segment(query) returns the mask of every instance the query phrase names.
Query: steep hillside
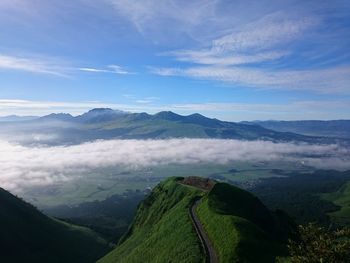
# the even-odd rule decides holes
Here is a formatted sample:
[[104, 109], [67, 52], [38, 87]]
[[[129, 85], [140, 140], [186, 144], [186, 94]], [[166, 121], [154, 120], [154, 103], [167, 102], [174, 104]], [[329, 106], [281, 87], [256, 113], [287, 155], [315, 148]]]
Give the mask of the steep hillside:
[[284, 242], [287, 237], [287, 233], [291, 225], [286, 216], [281, 213], [278, 215], [270, 212], [256, 197], [245, 191], [224, 183], [208, 184], [210, 188], [204, 188], [196, 183], [182, 182], [182, 178], [171, 178], [157, 186], [139, 207], [134, 222], [126, 236], [122, 239], [117, 248], [101, 259], [98, 263], [123, 262], [205, 262], [205, 254], [193, 225], [189, 212], [196, 200], [200, 199], [197, 214], [208, 236], [215, 248], [220, 262], [274, 262], [275, 255], [282, 255], [284, 251]]
[[31, 205], [25, 202], [6, 191], [0, 188], [0, 202], [1, 206], [0, 213], [0, 262], [9, 262], [13, 263], [20, 262], [32, 262], [38, 263], [42, 262], [49, 263], [65, 263], [70, 262], [75, 263], [79, 262], [86, 263], [95, 261], [110, 250], [110, 246], [102, 239], [89, 229], [75, 226], [50, 218], [44, 215]]

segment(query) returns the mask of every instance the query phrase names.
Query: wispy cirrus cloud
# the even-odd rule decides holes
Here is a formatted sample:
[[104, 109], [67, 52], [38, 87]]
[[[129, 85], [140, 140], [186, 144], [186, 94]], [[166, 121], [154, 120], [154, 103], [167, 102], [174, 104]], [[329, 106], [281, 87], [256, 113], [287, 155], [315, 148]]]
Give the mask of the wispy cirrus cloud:
[[122, 0], [106, 0], [106, 2], [110, 3], [118, 13], [127, 19], [142, 33], [149, 33], [152, 31], [157, 31], [161, 28], [164, 28], [160, 31], [165, 31], [164, 25], [168, 25], [176, 22], [178, 30], [188, 31], [190, 28], [201, 25], [205, 21], [215, 16], [215, 9], [219, 1], [207, 1], [209, 0], [200, 1], [196, 0], [192, 1], [175, 1], [167, 0], [163, 1], [149, 0], [142, 1]]
[[18, 71], [22, 71], [32, 73], [53, 75], [61, 77], [66, 77], [74, 75], [78, 71], [86, 72], [91, 73], [112, 73], [121, 75], [136, 74], [130, 71], [123, 67], [119, 65], [109, 65], [104, 68], [84, 67], [76, 67], [73, 62], [57, 58], [48, 57], [40, 56], [20, 56], [6, 55], [0, 53], [0, 70]]
[[269, 49], [295, 40], [302, 36], [308, 30], [316, 26], [319, 22], [317, 17], [295, 17], [286, 12], [279, 11], [262, 17], [256, 21], [247, 24], [238, 30], [217, 39], [213, 40], [212, 46], [212, 50], [217, 53], [234, 52], [242, 52], [247, 51], [251, 52]]
[[297, 90], [302, 91], [309, 90], [321, 93], [349, 94], [350, 90], [349, 86], [350, 82], [350, 67], [337, 67], [325, 69], [295, 70], [273, 70], [258, 68], [228, 67], [218, 66], [192, 66], [194, 67], [182, 68], [150, 68], [151, 72], [158, 75], [167, 76], [179, 76], [196, 78], [201, 79], [217, 80], [237, 85], [259, 89]]
[[[219, 81], [234, 85], [258, 89], [270, 89], [312, 91], [319, 93], [350, 94], [350, 67], [346, 65], [334, 65], [330, 67], [314, 64], [298, 68], [295, 64], [287, 64], [300, 55], [307, 61], [309, 52], [297, 54], [294, 46], [305, 41], [309, 33], [316, 37], [324, 22], [321, 16], [313, 15], [298, 15], [284, 11], [277, 11], [245, 24], [237, 28], [228, 29], [229, 33], [213, 39], [207, 48], [181, 50], [177, 50], [160, 54], [172, 57], [178, 61], [187, 63], [180, 65], [176, 68], [172, 67], [162, 68], [152, 67], [150, 71], [155, 74], [165, 76], [178, 76]], [[332, 33], [332, 37], [341, 37], [341, 33], [336, 36]], [[324, 55], [320, 49], [320, 57]]]
[[0, 54], [0, 70], [12, 70], [29, 72], [34, 73], [47, 74], [59, 76], [66, 76], [68, 70], [63, 66], [59, 64], [62, 62], [58, 62], [53, 59], [49, 58], [34, 57], [26, 56], [15, 56]]
[[143, 104], [150, 104], [154, 102], [159, 100], [161, 98], [157, 97], [146, 97], [144, 98], [135, 100], [136, 103]]
[[134, 74], [136, 74], [130, 71], [129, 71], [123, 67], [118, 65], [110, 65], [105, 68], [96, 68], [86, 67], [78, 68], [79, 71], [89, 72], [96, 73], [111, 73], [123, 75]]
[[190, 50], [179, 50], [181, 51], [165, 52], [159, 55], [170, 56], [174, 56], [178, 61], [187, 62], [198, 64], [209, 65], [216, 65], [221, 66], [238, 65], [256, 63], [260, 62], [271, 61], [279, 59], [289, 54], [289, 52], [283, 51], [279, 51], [263, 52], [255, 54], [232, 54], [227, 55], [219, 54], [211, 50], [194, 51]]
[[290, 51], [282, 50], [276, 50], [276, 48], [281, 48], [283, 44], [288, 43], [295, 40], [308, 30], [317, 25], [318, 21], [315, 17], [302, 18], [292, 17], [282, 11], [271, 14], [269, 14], [257, 20], [242, 26], [238, 29], [231, 29], [233, 32], [212, 40], [210, 48], [199, 50], [183, 50], [163, 53], [163, 55], [173, 56], [176, 60], [198, 64], [227, 66], [232, 65], [238, 65], [256, 63], [277, 60], [290, 54]]

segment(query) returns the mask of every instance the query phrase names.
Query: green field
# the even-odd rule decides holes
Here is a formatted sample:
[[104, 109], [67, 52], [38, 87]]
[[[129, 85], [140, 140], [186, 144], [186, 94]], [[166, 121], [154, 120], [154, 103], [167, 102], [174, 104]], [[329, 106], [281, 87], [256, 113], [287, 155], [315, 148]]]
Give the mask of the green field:
[[337, 211], [330, 213], [329, 214], [331, 218], [332, 221], [338, 224], [343, 225], [349, 225], [350, 223], [350, 181], [343, 185], [338, 191], [331, 193], [323, 194], [322, 197], [327, 200], [332, 202], [340, 207], [341, 208]]

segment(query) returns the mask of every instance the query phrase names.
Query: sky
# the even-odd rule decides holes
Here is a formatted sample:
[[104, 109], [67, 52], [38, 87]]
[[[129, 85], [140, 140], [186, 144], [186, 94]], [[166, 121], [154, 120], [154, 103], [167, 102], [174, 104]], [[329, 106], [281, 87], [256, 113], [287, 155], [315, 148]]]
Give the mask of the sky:
[[107, 107], [134, 112], [147, 112], [152, 113], [169, 110], [185, 115], [197, 112], [208, 116], [230, 121], [280, 119], [288, 120], [309, 119], [350, 119], [350, 1], [328, 1], [260, 0], [244, 1], [204, 0], [200, 1], [168, 0], [74, 0], [70, 1], [50, 0], [0, 0], [0, 116], [15, 114], [20, 115], [43, 115], [54, 112], [66, 112], [76, 115], [95, 107]]

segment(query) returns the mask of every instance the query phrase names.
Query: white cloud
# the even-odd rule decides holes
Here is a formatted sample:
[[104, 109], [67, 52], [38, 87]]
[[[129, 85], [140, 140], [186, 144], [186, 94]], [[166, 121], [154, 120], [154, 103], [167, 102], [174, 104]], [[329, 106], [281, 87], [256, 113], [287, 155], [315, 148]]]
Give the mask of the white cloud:
[[104, 69], [90, 68], [84, 67], [82, 68], [78, 68], [78, 70], [88, 72], [99, 73], [103, 72], [101, 73], [111, 72], [108, 70]]
[[116, 166], [122, 166], [131, 169], [161, 165], [174, 164], [218, 163], [223, 164], [238, 161], [279, 161], [304, 162], [305, 164], [321, 168], [350, 169], [349, 149], [342, 148], [336, 145], [318, 145], [283, 143], [276, 143], [265, 141], [249, 141], [206, 139], [171, 139], [169, 140], [119, 140], [97, 141], [71, 146], [41, 147], [28, 147], [12, 144], [5, 141], [0, 141], [0, 186], [12, 190], [18, 191], [26, 187], [46, 185], [69, 180], [83, 176], [86, 171], [92, 169]]
[[87, 72], [98, 73], [113, 73], [122, 75], [135, 74], [127, 70], [121, 66], [117, 65], [110, 65], [105, 68], [94, 68], [86, 67], [78, 68], [78, 70]]
[[113, 72], [117, 74], [121, 74], [123, 75], [128, 74], [132, 74], [132, 73], [128, 71], [124, 68], [118, 65], [109, 65], [108, 68], [110, 68], [112, 72]]
[[263, 89], [299, 90], [311, 90], [323, 93], [335, 93], [346, 94], [350, 93], [350, 67], [336, 67], [328, 69], [298, 70], [272, 70], [255, 68], [237, 67], [209, 66], [193, 66], [195, 67], [181, 68], [151, 68], [152, 73], [164, 76], [181, 76], [202, 79], [206, 79], [223, 81], [231, 84]]
[[54, 75], [64, 77], [71, 75], [75, 70], [94, 73], [112, 73], [121, 75], [136, 74], [130, 71], [119, 65], [109, 65], [104, 68], [84, 67], [72, 67], [72, 62], [65, 61], [61, 59], [49, 57], [39, 56], [16, 56], [1, 54], [0, 52], [0, 70], [6, 70], [23, 71], [33, 73]]
[[228, 55], [218, 54], [212, 51], [195, 51], [186, 50], [182, 51], [167, 52], [160, 55], [171, 55], [175, 56], [177, 61], [189, 62], [198, 64], [227, 66], [232, 65], [237, 65], [254, 63], [277, 60], [289, 54], [287, 52], [275, 51], [258, 53], [253, 55], [245, 54]]
[[249, 23], [238, 30], [213, 41], [212, 49], [219, 53], [231, 51], [235, 52], [263, 50], [293, 41], [301, 36], [309, 29], [313, 27], [317, 24], [317, 19], [312, 17], [290, 17], [287, 12], [278, 12], [269, 14], [256, 21]]
[[33, 57], [28, 57], [12, 56], [0, 54], [0, 70], [16, 70], [29, 72], [34, 73], [38, 73], [54, 75], [59, 76], [66, 76], [66, 70], [55, 61], [53, 59]]
[[159, 100], [161, 98], [157, 97], [146, 97], [144, 98], [135, 100], [136, 103], [145, 104], [149, 104], [154, 103], [154, 102]]
[[[150, 0], [139, 1], [127, 0], [107, 0], [107, 2], [111, 3], [117, 12], [132, 22], [141, 33], [151, 30], [160, 28], [163, 25], [170, 21], [177, 24], [177, 29], [186, 30], [194, 26], [201, 24], [214, 15], [216, 5], [219, 1], [216, 0], [212, 1], [207, 0], [201, 1], [196, 0], [192, 1], [178, 1], [166, 0], [162, 1]], [[164, 32], [167, 29], [163, 27]]]
[[173, 56], [177, 61], [189, 63], [176, 68], [151, 68], [152, 73], [164, 76], [180, 76], [192, 78], [206, 79], [224, 82], [229, 84], [258, 89], [298, 90], [302, 91], [309, 90], [319, 93], [350, 94], [350, 67], [341, 65], [321, 68], [316, 65], [298, 69], [295, 65], [288, 65], [288, 60], [293, 60], [296, 51], [292, 46], [307, 38], [307, 34], [314, 34], [324, 22], [320, 16], [313, 15], [297, 14], [285, 10], [267, 14], [248, 23], [228, 28], [223, 36], [212, 39], [211, 43], [205, 48], [182, 50], [161, 53], [160, 55]]
[[317, 24], [317, 19], [313, 17], [294, 17], [286, 12], [279, 11], [271, 14], [266, 15], [261, 18], [249, 23], [229, 29], [230, 33], [213, 40], [209, 48], [200, 50], [187, 50], [168, 52], [163, 54], [173, 56], [179, 61], [190, 62], [198, 64], [215, 65], [235, 65], [251, 63], [255, 63], [279, 59], [290, 53], [286, 51], [278, 51], [275, 47], [284, 48], [280, 45], [296, 40], [308, 30]]

